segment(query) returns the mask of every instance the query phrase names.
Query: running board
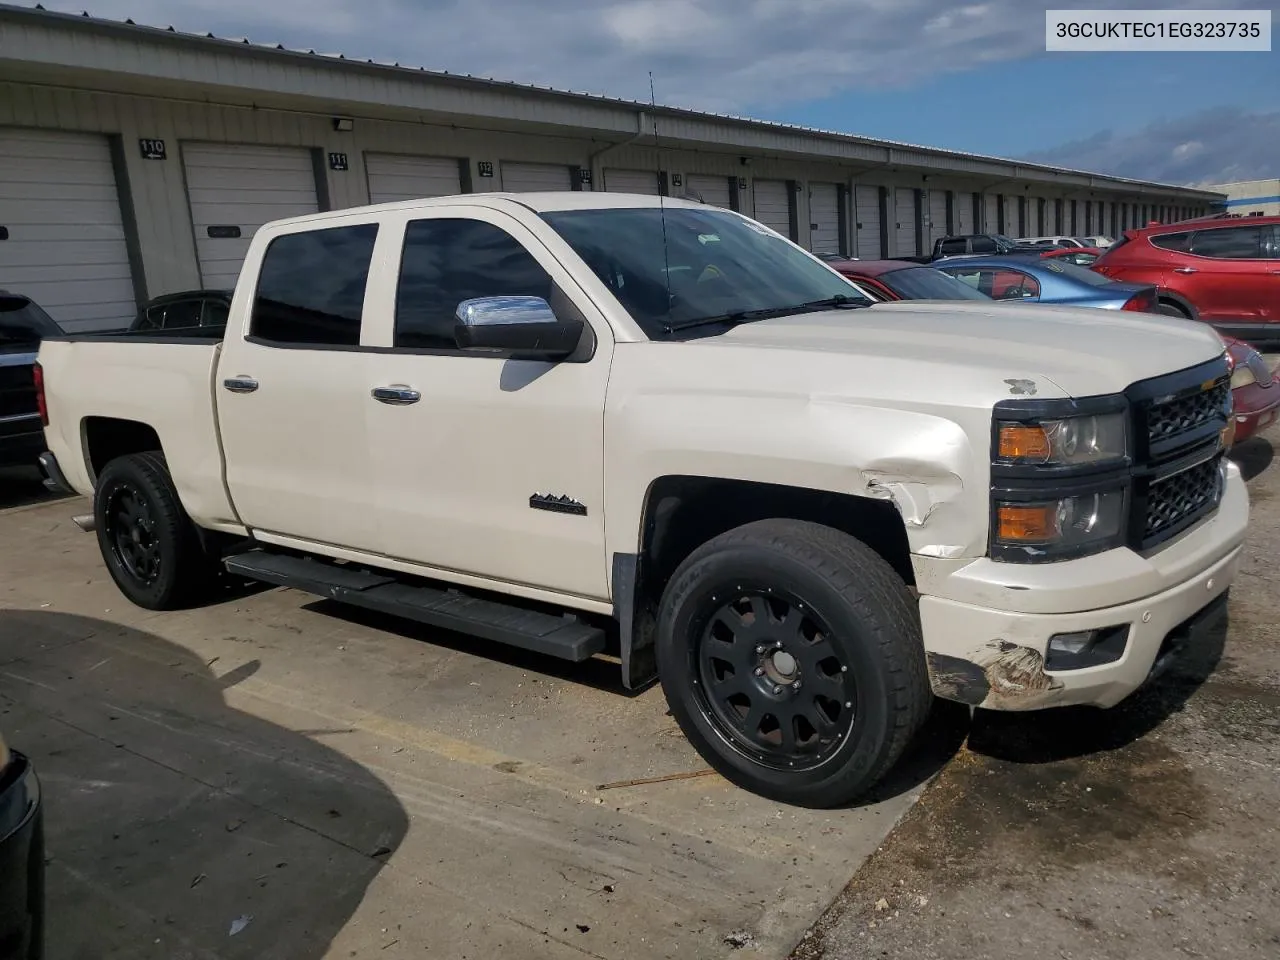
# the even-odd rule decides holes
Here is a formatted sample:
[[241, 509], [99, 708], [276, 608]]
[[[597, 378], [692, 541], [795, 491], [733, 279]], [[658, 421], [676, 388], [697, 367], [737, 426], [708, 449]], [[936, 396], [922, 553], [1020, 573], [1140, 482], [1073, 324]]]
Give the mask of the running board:
[[256, 550], [225, 558], [226, 569], [234, 575], [303, 591], [330, 599], [575, 662], [585, 661], [605, 648], [604, 630], [582, 622], [575, 614], [556, 615], [467, 594], [456, 588], [430, 586], [376, 571], [297, 556]]

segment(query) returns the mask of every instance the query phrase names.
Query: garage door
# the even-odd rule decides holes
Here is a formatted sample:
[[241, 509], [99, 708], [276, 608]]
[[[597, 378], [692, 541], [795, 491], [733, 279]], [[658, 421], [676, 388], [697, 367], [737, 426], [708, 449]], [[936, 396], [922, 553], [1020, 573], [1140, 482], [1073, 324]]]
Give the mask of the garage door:
[[572, 190], [572, 179], [569, 165], [503, 162], [501, 167], [503, 191], [510, 192], [566, 191]]
[[383, 203], [460, 194], [462, 190], [459, 161], [454, 158], [436, 158], [370, 153], [365, 156], [366, 173], [371, 204]]
[[658, 175], [656, 171], [613, 169], [606, 169], [604, 173], [605, 191], [639, 194], [644, 195], [660, 195]]
[[928, 232], [923, 245], [927, 250], [931, 250], [933, 242], [947, 235], [947, 219], [946, 215], [947, 201], [947, 192], [943, 190], [930, 190], [927, 195], [928, 211]]
[[106, 137], [53, 132], [0, 129], [0, 225], [9, 237], [0, 242], [0, 287], [32, 298], [69, 332], [116, 329], [129, 325], [137, 308], [111, 155]]
[[754, 184], [755, 208], [755, 219], [776, 231], [785, 237], [791, 237], [791, 192], [786, 181], [770, 180], [756, 180]]
[[732, 206], [730, 184], [730, 180], [727, 176], [701, 175], [687, 175], [685, 179], [687, 192], [701, 197], [704, 203], [729, 210]]
[[188, 143], [181, 146], [202, 284], [207, 288], [233, 288], [254, 232], [266, 222], [318, 212], [313, 153], [304, 148]]
[[954, 229], [950, 232], [954, 235], [965, 235], [975, 233], [974, 210], [975, 196], [980, 196], [970, 191], [956, 192], [953, 208]]
[[809, 188], [811, 243], [812, 252], [819, 254], [839, 254], [843, 252], [840, 248], [840, 223], [841, 213], [839, 201], [839, 189], [836, 184], [812, 183]]
[[979, 232], [988, 233], [998, 231], [998, 212], [996, 195], [983, 195], [983, 221], [979, 226]]
[[901, 256], [916, 256], [917, 227], [914, 189], [899, 187], [895, 191], [894, 215], [895, 219], [895, 249], [890, 253]]
[[882, 256], [879, 196], [879, 187], [873, 186], [859, 185], [855, 187], [856, 247], [855, 256], [864, 259], [878, 259]]

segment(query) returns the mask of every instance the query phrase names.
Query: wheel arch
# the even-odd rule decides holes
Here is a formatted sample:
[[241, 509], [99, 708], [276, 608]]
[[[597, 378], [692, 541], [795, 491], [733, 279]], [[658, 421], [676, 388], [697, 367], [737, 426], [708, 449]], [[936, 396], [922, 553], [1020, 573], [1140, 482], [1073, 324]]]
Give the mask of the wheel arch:
[[651, 481], [644, 499], [637, 552], [612, 554], [612, 580], [615, 618], [618, 622], [624, 686], [631, 690], [645, 689], [657, 679], [653, 649], [657, 610], [664, 588], [681, 562], [700, 545], [729, 530], [762, 519], [786, 519], [816, 522], [854, 536], [883, 558], [909, 587], [915, 584], [907, 530], [901, 514], [890, 500], [763, 482], [688, 475], [666, 475]]
[[1157, 287], [1157, 302], [1163, 302], [1177, 307], [1185, 312], [1191, 320], [1200, 320], [1199, 313], [1194, 304], [1183, 295], [1164, 287]]
[[95, 486], [103, 468], [112, 460], [121, 456], [152, 451], [163, 452], [163, 447], [157, 431], [151, 425], [141, 421], [124, 418], [97, 416], [84, 417], [81, 426], [81, 439], [86, 469], [90, 482]]

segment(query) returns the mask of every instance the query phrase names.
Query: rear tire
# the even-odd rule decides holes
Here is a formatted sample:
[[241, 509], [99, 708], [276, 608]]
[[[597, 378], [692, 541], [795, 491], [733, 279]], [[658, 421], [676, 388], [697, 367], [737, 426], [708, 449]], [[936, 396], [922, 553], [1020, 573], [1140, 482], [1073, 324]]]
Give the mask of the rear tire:
[[1155, 312], [1159, 314], [1187, 319], [1191, 319], [1190, 314], [1174, 303], [1167, 301], [1159, 301]]
[[169, 610], [185, 607], [205, 597], [217, 579], [217, 566], [202, 546], [195, 526], [182, 506], [161, 453], [149, 452], [123, 456], [109, 462], [100, 474], [94, 495], [94, 515], [98, 542], [106, 567], [124, 596], [138, 606], [153, 610]]
[[666, 588], [659, 611], [656, 653], [660, 678], [673, 716], [701, 756], [726, 778], [749, 791], [792, 805], [823, 808], [847, 804], [870, 790], [898, 760], [927, 715], [932, 699], [917, 609], [902, 580], [883, 558], [855, 538], [816, 523], [767, 519], [736, 528], [699, 547], [680, 566]]

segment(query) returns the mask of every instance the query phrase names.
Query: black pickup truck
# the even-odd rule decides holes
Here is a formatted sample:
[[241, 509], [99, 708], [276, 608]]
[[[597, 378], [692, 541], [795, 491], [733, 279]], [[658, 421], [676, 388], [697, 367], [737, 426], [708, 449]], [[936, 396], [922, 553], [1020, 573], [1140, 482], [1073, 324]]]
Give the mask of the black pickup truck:
[[35, 381], [35, 362], [38, 348], [42, 338], [61, 335], [62, 331], [55, 321], [30, 299], [21, 295], [0, 291], [0, 467], [36, 466], [37, 459], [44, 448], [43, 425], [38, 403]]

